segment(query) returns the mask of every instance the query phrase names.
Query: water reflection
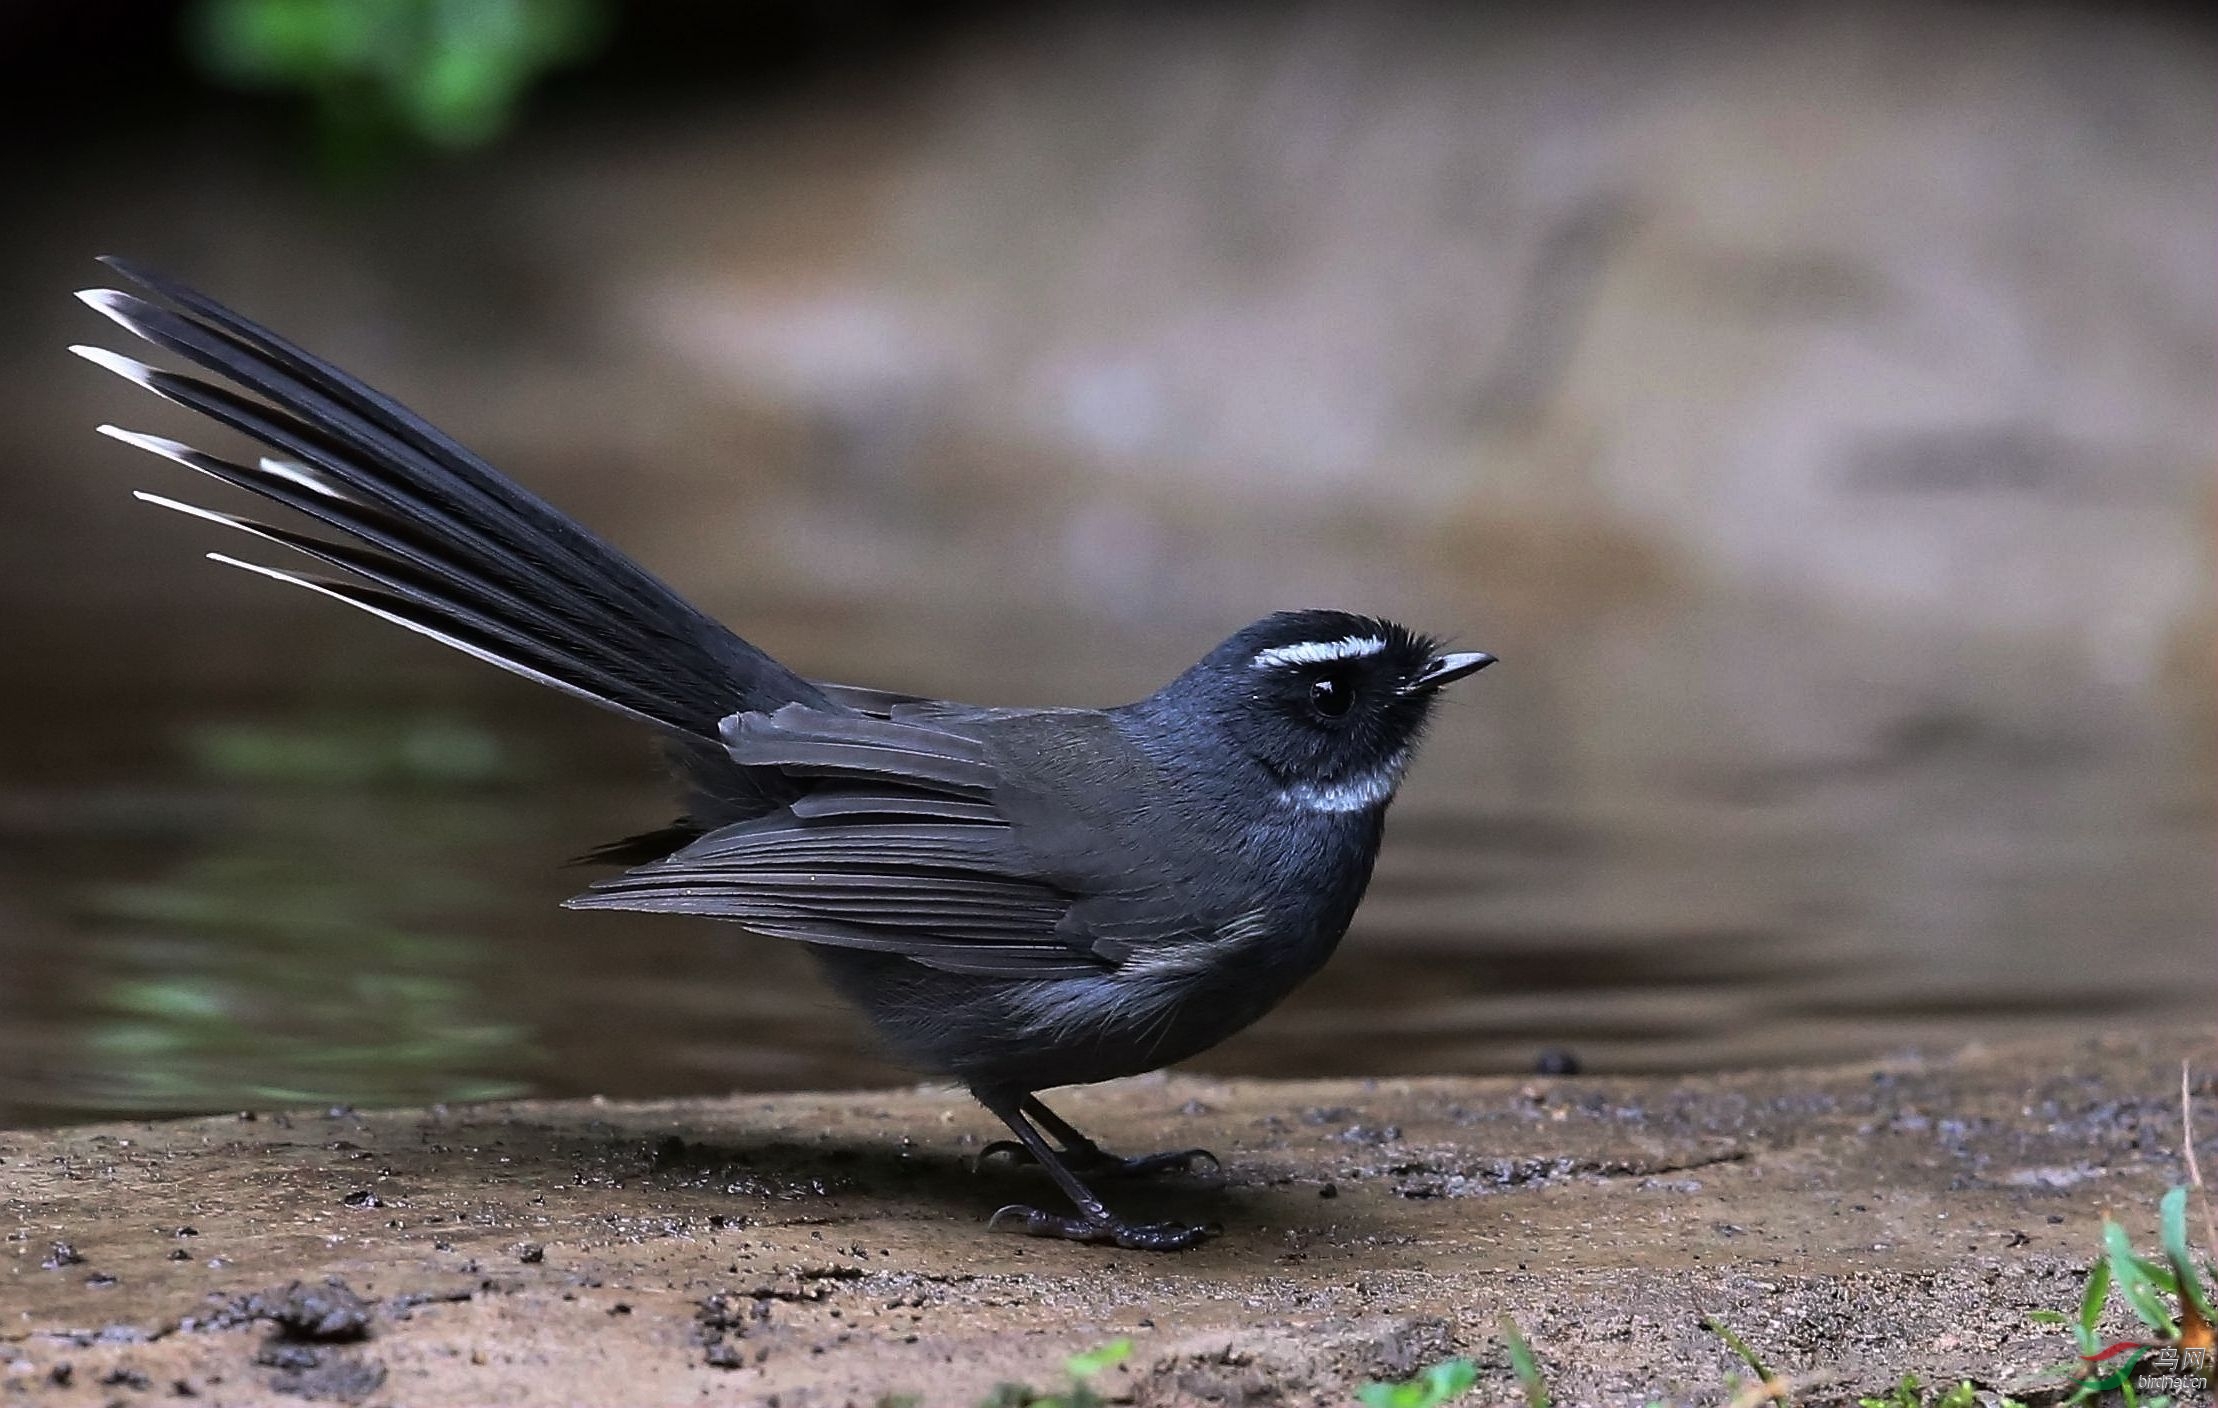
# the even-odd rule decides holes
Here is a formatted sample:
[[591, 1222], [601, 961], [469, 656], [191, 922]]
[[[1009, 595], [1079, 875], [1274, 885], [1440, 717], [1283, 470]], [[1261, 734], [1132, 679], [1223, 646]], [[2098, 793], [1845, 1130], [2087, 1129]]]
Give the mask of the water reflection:
[[[801, 948], [702, 920], [557, 911], [585, 877], [561, 859], [665, 817], [670, 801], [627, 730], [496, 680], [482, 709], [396, 719], [312, 705], [296, 718], [222, 715], [185, 728], [110, 784], [26, 797], [1, 810], [0, 890], [23, 921], [0, 928], [0, 1117], [14, 1121], [292, 1104], [397, 1103], [599, 1091], [619, 1095], [858, 1084], [905, 1078], [875, 1058], [867, 1033], [824, 992]], [[1744, 756], [1651, 804], [1623, 782], [1594, 799], [1514, 781], [1490, 751], [1505, 703], [1450, 714], [1394, 818], [1370, 898], [1337, 961], [1275, 1016], [1194, 1064], [1206, 1070], [1279, 1076], [1525, 1070], [1548, 1048], [1570, 1048], [1588, 1070], [1661, 1070], [1835, 1059], [2050, 1026], [2189, 1016], [2207, 1006], [2199, 873], [2208, 821], [2194, 808], [2116, 828], [2117, 798], [2162, 795], [2161, 778], [2131, 751], [2026, 750], [2006, 769], [1989, 748], [1919, 742], [1914, 767], [1810, 767]], [[2081, 961], [2097, 919], [2121, 925], [2099, 966]], [[408, 640], [366, 647], [374, 671], [384, 650], [429, 652]], [[1051, 656], [1009, 668], [1068, 670]]]
[[68, 1052], [35, 1053], [25, 1064], [47, 1075], [15, 1099], [94, 1111], [173, 1112], [276, 1104], [383, 1103], [484, 1099], [523, 1093], [544, 1058], [529, 1024], [502, 1011], [487, 980], [495, 964], [473, 924], [500, 896], [470, 870], [469, 858], [513, 843], [518, 824], [514, 797], [487, 788], [519, 780], [524, 771], [491, 733], [441, 717], [397, 723], [340, 716], [285, 724], [210, 723], [188, 731], [180, 750], [185, 781], [245, 798], [245, 809], [201, 833], [204, 844], [142, 880], [97, 880], [73, 888], [68, 905], [79, 930], [77, 1015], [60, 1034]]

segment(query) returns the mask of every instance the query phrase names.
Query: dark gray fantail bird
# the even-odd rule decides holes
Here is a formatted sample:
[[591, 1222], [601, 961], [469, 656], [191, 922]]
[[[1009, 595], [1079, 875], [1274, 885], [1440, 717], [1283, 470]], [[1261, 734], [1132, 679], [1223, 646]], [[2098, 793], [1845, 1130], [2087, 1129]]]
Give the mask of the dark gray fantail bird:
[[102, 432], [280, 504], [337, 535], [305, 533], [140, 492], [139, 498], [294, 549], [344, 572], [335, 578], [214, 558], [325, 595], [659, 730], [686, 786], [685, 819], [596, 853], [632, 867], [568, 902], [573, 907], [703, 914], [811, 945], [832, 982], [915, 1068], [957, 1078], [1017, 1136], [993, 1150], [1041, 1164], [1073, 1206], [1070, 1213], [1006, 1206], [991, 1222], [1033, 1234], [1168, 1251], [1197, 1243], [1209, 1229], [1116, 1217], [1081, 1178], [1183, 1168], [1206, 1151], [1116, 1159], [1049, 1111], [1036, 1092], [1150, 1071], [1207, 1049], [1269, 1011], [1332, 954], [1365, 890], [1392, 800], [1440, 688], [1493, 662], [1484, 652], [1449, 653], [1397, 624], [1334, 611], [1283, 612], [1243, 628], [1149, 698], [1108, 710], [985, 708], [806, 680], [689, 605], [658, 579], [391, 399], [193, 290], [114, 259], [105, 262], [153, 298], [105, 289], [79, 295], [126, 330], [219, 376], [227, 386], [84, 346], [77, 353], [273, 451], [249, 466], [158, 437], [102, 426]]

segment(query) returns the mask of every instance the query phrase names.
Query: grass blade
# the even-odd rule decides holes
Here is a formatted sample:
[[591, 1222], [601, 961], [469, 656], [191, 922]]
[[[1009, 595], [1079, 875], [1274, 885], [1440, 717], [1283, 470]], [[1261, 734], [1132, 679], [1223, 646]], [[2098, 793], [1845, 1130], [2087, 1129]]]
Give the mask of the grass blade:
[[1534, 1351], [1513, 1319], [1504, 1314], [1500, 1323], [1512, 1368], [1520, 1384], [1528, 1408], [1550, 1408], [1550, 1398]]

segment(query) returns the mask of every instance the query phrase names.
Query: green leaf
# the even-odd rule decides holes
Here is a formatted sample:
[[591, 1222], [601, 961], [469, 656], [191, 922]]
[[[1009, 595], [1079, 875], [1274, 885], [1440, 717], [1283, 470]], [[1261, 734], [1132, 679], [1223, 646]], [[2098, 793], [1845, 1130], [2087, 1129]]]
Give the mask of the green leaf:
[[1704, 1315], [1704, 1324], [1723, 1340], [1761, 1382], [1769, 1382], [1774, 1377], [1742, 1338], [1712, 1316]]
[[1357, 1390], [1357, 1400], [1366, 1408], [1435, 1408], [1467, 1393], [1477, 1382], [1477, 1368], [1467, 1359], [1453, 1358], [1431, 1366], [1411, 1380], [1398, 1384], [1370, 1383]]
[[2166, 1257], [2175, 1275], [2175, 1291], [2191, 1304], [2206, 1322], [2218, 1319], [2211, 1300], [2196, 1272], [2188, 1241], [2186, 1217], [2189, 1189], [2183, 1185], [2169, 1190], [2160, 1202], [2160, 1237]]
[[[1432, 1366], [1423, 1375], [1428, 1406], [1445, 1403], [1468, 1392], [1477, 1382], [1476, 1368], [1469, 1360], [1457, 1358]], [[1545, 1389], [1539, 1389], [1537, 1369], [1532, 1365], [1528, 1348], [1526, 1369], [1531, 1370], [1532, 1377], [1528, 1380], [1528, 1400], [1538, 1408], [1547, 1408]], [[1526, 1380], [1526, 1372], [1521, 1369], [1519, 1377]], [[1532, 1396], [1537, 1389], [1539, 1395], [1537, 1399]]]
[[1130, 1338], [1120, 1338], [1088, 1351], [1071, 1356], [1066, 1362], [1066, 1370], [1073, 1379], [1084, 1381], [1121, 1363], [1132, 1354], [1134, 1346]]
[[[1520, 1384], [1528, 1408], [1550, 1408], [1550, 1400], [1544, 1377], [1533, 1349], [1514, 1319], [1505, 1314], [1501, 1318], [1500, 1323], [1512, 1369]], [[1470, 1368], [1468, 1361], [1455, 1360], [1448, 1362]], [[1473, 1371], [1472, 1383], [1477, 1377]]]
[[2080, 1349], [2084, 1352], [2093, 1352], [2101, 1347], [2096, 1335], [2098, 1323], [2107, 1300], [2112, 1278], [2109, 1263], [2105, 1260], [2098, 1260], [2091, 1265], [2081, 1301], [2078, 1323], [2074, 1326]]
[[2105, 1252], [2112, 1279], [2131, 1307], [2144, 1324], [2167, 1338], [2176, 1334], [2176, 1328], [2168, 1308], [2152, 1287], [2146, 1272], [2146, 1264], [2133, 1254], [2123, 1225], [2106, 1219], [2104, 1231]]

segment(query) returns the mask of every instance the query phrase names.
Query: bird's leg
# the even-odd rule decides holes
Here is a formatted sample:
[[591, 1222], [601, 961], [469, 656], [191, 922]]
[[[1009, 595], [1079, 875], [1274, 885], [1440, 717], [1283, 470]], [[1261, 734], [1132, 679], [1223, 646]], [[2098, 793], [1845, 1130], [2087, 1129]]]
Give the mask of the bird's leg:
[[1042, 1108], [1022, 1094], [1002, 1089], [973, 1087], [973, 1095], [1016, 1134], [1025, 1152], [1046, 1171], [1076, 1210], [1076, 1216], [1052, 1213], [1024, 1205], [1004, 1205], [989, 1220], [989, 1227], [1012, 1229], [1036, 1236], [1115, 1245], [1127, 1249], [1169, 1251], [1197, 1245], [1216, 1229], [1175, 1223], [1132, 1223], [1116, 1216], [1079, 1179], [1027, 1117], [1026, 1104]]
[[[1021, 1096], [1018, 1106], [1023, 1115], [1059, 1145], [1064, 1164], [1077, 1174], [1098, 1178], [1143, 1177], [1166, 1172], [1179, 1173], [1197, 1171], [1205, 1162], [1209, 1171], [1221, 1170], [1221, 1161], [1210, 1150], [1198, 1148], [1129, 1157], [1112, 1155], [1045, 1106], [1035, 1095]], [[1037, 1162], [1029, 1148], [1015, 1141], [1001, 1140], [988, 1145], [980, 1154], [981, 1161], [1003, 1156], [1015, 1163]]]

